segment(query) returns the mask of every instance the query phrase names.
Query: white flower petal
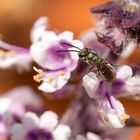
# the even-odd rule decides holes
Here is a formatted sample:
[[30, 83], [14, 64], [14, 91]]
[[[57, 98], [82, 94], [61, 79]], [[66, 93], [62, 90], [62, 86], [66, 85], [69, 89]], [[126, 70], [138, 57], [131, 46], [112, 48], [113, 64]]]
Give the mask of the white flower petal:
[[58, 122], [58, 118], [57, 114], [51, 111], [47, 111], [43, 113], [40, 118], [40, 125], [42, 128], [46, 128], [50, 130], [53, 130], [56, 126]]
[[16, 54], [13, 56], [8, 56], [3, 59], [0, 59], [0, 68], [3, 69], [9, 68], [13, 66], [16, 66], [20, 72], [23, 68], [24, 69], [29, 70], [32, 60], [31, 56], [29, 54], [25, 53], [21, 54]]
[[17, 124], [13, 125], [13, 127], [11, 129], [11, 140], [25, 140], [25, 137], [24, 137], [27, 131], [26, 132], [26, 128], [23, 128], [25, 127], [21, 124]]
[[77, 135], [79, 136], [76, 136], [76, 140], [87, 140], [85, 136], [81, 135]]
[[[15, 106], [19, 105], [23, 107], [21, 108], [24, 108], [24, 106], [29, 106], [27, 105], [32, 106], [38, 106], [36, 107], [42, 106], [42, 102], [41, 98], [38, 97], [30, 87], [26, 86], [19, 86], [21, 87], [17, 87], [11, 90], [4, 94], [4, 97], [9, 98], [7, 99], [11, 100], [12, 105], [9, 107], [13, 108], [17, 108], [18, 107], [13, 107], [11, 106]], [[17, 112], [17, 110], [14, 111]], [[18, 112], [20, 111], [19, 109]]]
[[58, 125], [57, 127], [53, 132], [54, 138], [57, 140], [57, 139], [60, 140], [68, 140], [71, 134], [71, 130], [68, 126], [64, 125]]
[[102, 100], [100, 103], [99, 112], [99, 116], [100, 114], [101, 119], [104, 123], [106, 125], [112, 128], [123, 128], [125, 126], [125, 122], [129, 117], [129, 115], [125, 114], [124, 108], [122, 104], [112, 96], [110, 99], [110, 100], [109, 102], [107, 98]]
[[123, 66], [119, 68], [117, 72], [116, 77], [117, 78], [121, 79], [125, 81], [129, 78], [132, 77], [133, 73], [131, 67], [127, 65], [123, 65]]
[[9, 108], [12, 103], [13, 102], [9, 99], [5, 97], [4, 97], [0, 99], [0, 114], [4, 114], [7, 110], [8, 111]]
[[0, 121], [0, 136], [3, 136], [1, 135], [6, 136], [8, 130], [7, 130], [4, 122]]
[[79, 40], [73, 40], [72, 44], [77, 47], [81, 49], [84, 48], [84, 44]]
[[51, 31], [45, 31], [41, 38], [41, 42], [42, 41], [46, 43], [46, 47], [50, 47], [50, 44], [55, 42], [56, 40], [57, 42], [57, 36], [55, 32]]
[[80, 37], [80, 38], [82, 41], [82, 43], [83, 41], [85, 45], [88, 41], [89, 42], [93, 40], [97, 40], [97, 37], [95, 31], [94, 33], [94, 29], [89, 29], [83, 32], [82, 33]]
[[135, 50], [137, 46], [136, 42], [132, 41], [131, 42], [130, 41], [125, 49], [123, 49], [123, 51], [120, 56], [124, 59], [128, 58], [134, 51]]
[[42, 36], [45, 31], [47, 27], [48, 18], [46, 17], [42, 17], [38, 19], [34, 24], [32, 30], [31, 28], [31, 32], [30, 37], [32, 42], [40, 41], [39, 40], [41, 36]]
[[48, 82], [48, 77], [44, 78], [42, 83], [41, 84], [38, 88], [38, 89], [43, 91], [44, 92], [51, 93], [62, 88], [68, 81], [70, 77], [70, 73], [68, 71], [67, 74], [66, 72], [64, 76], [59, 75], [61, 76], [58, 75], [55, 79], [52, 79], [54, 80], [50, 82], [49, 80]]
[[126, 86], [126, 91], [125, 96], [138, 96], [139, 99], [140, 95], [140, 76], [135, 76], [131, 78], [130, 78], [126, 81], [125, 88]]
[[27, 113], [26, 113], [22, 120], [22, 122], [24, 126], [27, 130], [32, 130], [30, 129], [35, 128], [39, 126], [39, 118], [38, 117], [35, 113], [29, 112]]
[[87, 135], [87, 140], [101, 140], [101, 138], [97, 135], [91, 132], [88, 132]]
[[73, 38], [73, 33], [69, 31], [66, 31], [62, 32], [62, 33], [58, 35], [58, 40], [66, 40], [71, 42]]
[[108, 125], [113, 128], [122, 128], [126, 125], [125, 124], [121, 122], [119, 117], [115, 114], [109, 114], [107, 115], [109, 120], [108, 123]]
[[82, 84], [86, 90], [89, 96], [89, 97], [94, 98], [94, 93], [97, 89], [99, 85], [99, 80], [96, 75], [95, 73], [91, 72], [87, 74], [83, 77], [83, 80]]

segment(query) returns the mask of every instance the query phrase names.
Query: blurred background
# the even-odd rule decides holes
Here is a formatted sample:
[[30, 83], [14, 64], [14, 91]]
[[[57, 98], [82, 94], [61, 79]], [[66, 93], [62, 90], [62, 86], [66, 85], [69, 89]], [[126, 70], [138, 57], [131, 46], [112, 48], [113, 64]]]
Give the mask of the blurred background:
[[[55, 29], [59, 31], [69, 30], [74, 32], [76, 37], [78, 37], [82, 31], [83, 31], [94, 26], [96, 18], [95, 20], [92, 15], [89, 11], [90, 8], [99, 4], [106, 2], [108, 0], [0, 0], [0, 33], [3, 40], [9, 43], [14, 44], [25, 47], [30, 47], [30, 37], [29, 39], [30, 30], [35, 20], [41, 16], [45, 16], [49, 17], [50, 28]], [[0, 70], [0, 93], [3, 93], [19, 85], [29, 85], [33, 87], [38, 95], [42, 97], [45, 101], [46, 106], [50, 109], [54, 110], [56, 112], [61, 116], [71, 102], [74, 97], [72, 96], [59, 100], [48, 99], [45, 95], [39, 94], [40, 93], [37, 89], [38, 83], [36, 84], [33, 79], [34, 72], [26, 72], [21, 74], [17, 73], [13, 68], [9, 70]], [[137, 101], [129, 99], [122, 100], [122, 101], [126, 107], [128, 114], [140, 121], [140, 101]], [[135, 62], [139, 61], [140, 57], [137, 51], [131, 56], [129, 60], [124, 61], [124, 63], [128, 63]], [[140, 130], [138, 127], [131, 138], [133, 140], [139, 140], [140, 134]]]

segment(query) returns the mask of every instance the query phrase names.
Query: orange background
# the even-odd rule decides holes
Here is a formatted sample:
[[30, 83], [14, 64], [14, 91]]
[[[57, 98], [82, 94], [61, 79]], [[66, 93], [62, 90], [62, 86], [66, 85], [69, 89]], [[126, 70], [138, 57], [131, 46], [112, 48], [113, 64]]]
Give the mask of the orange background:
[[[4, 40], [10, 43], [19, 45], [29, 47], [30, 43], [29, 36], [30, 29], [33, 23], [38, 17], [43, 16], [48, 16], [50, 20], [50, 28], [52, 28], [60, 31], [69, 30], [74, 32], [77, 38], [81, 32], [93, 26], [95, 20], [92, 15], [89, 11], [90, 8], [94, 6], [107, 1], [108, 0], [11, 0], [0, 0], [0, 32]], [[37, 89], [37, 84], [32, 80], [33, 72], [27, 72], [23, 74], [19, 74], [13, 70], [5, 70], [7, 71], [0, 70], [0, 93], [5, 92], [16, 86], [24, 84], [30, 85], [35, 89]], [[61, 115], [67, 107], [71, 101], [72, 96], [70, 99], [65, 99], [58, 101], [56, 101], [45, 98], [47, 107], [51, 108], [59, 114]], [[140, 119], [140, 101], [135, 101], [130, 99], [128, 100], [122, 100], [127, 109], [127, 112], [135, 118]], [[140, 57], [138, 53], [134, 54], [136, 55], [131, 56], [129, 60], [124, 61], [128, 63], [131, 62], [139, 61]], [[140, 129], [137, 129], [132, 137], [132, 140], [140, 140]]]

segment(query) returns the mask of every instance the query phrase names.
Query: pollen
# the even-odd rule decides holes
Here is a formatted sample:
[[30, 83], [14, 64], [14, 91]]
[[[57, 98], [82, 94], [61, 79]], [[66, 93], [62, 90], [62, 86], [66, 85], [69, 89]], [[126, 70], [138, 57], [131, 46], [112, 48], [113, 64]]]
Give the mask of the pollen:
[[103, 113], [104, 111], [102, 108], [98, 110], [98, 113]]
[[128, 118], [129, 120], [130, 116], [126, 114], [124, 114], [120, 116], [120, 120], [123, 124]]
[[6, 53], [4, 51], [0, 49], [0, 57], [1, 57]]
[[59, 72], [58, 75], [60, 76], [64, 76], [66, 74], [63, 72]]
[[104, 116], [104, 123], [107, 123], [109, 120], [108, 116]]
[[12, 56], [16, 54], [16, 52], [12, 50], [10, 52], [9, 50], [6, 54], [9, 56]]
[[38, 74], [34, 76], [33, 75], [33, 79], [37, 82], [40, 82], [42, 77], [42, 74]]
[[54, 79], [55, 78], [49, 77], [47, 79], [50, 84]]

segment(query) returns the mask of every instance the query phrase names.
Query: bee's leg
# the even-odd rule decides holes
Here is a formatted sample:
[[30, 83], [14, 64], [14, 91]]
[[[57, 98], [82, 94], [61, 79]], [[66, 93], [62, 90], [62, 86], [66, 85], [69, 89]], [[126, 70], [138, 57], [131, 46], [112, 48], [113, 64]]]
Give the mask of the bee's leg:
[[118, 66], [112, 63], [105, 62], [106, 65], [110, 65], [115, 67], [119, 67]]
[[93, 66], [89, 68], [88, 72], [89, 72], [96, 66]]
[[97, 76], [100, 77], [101, 75], [100, 69], [97, 69]]

